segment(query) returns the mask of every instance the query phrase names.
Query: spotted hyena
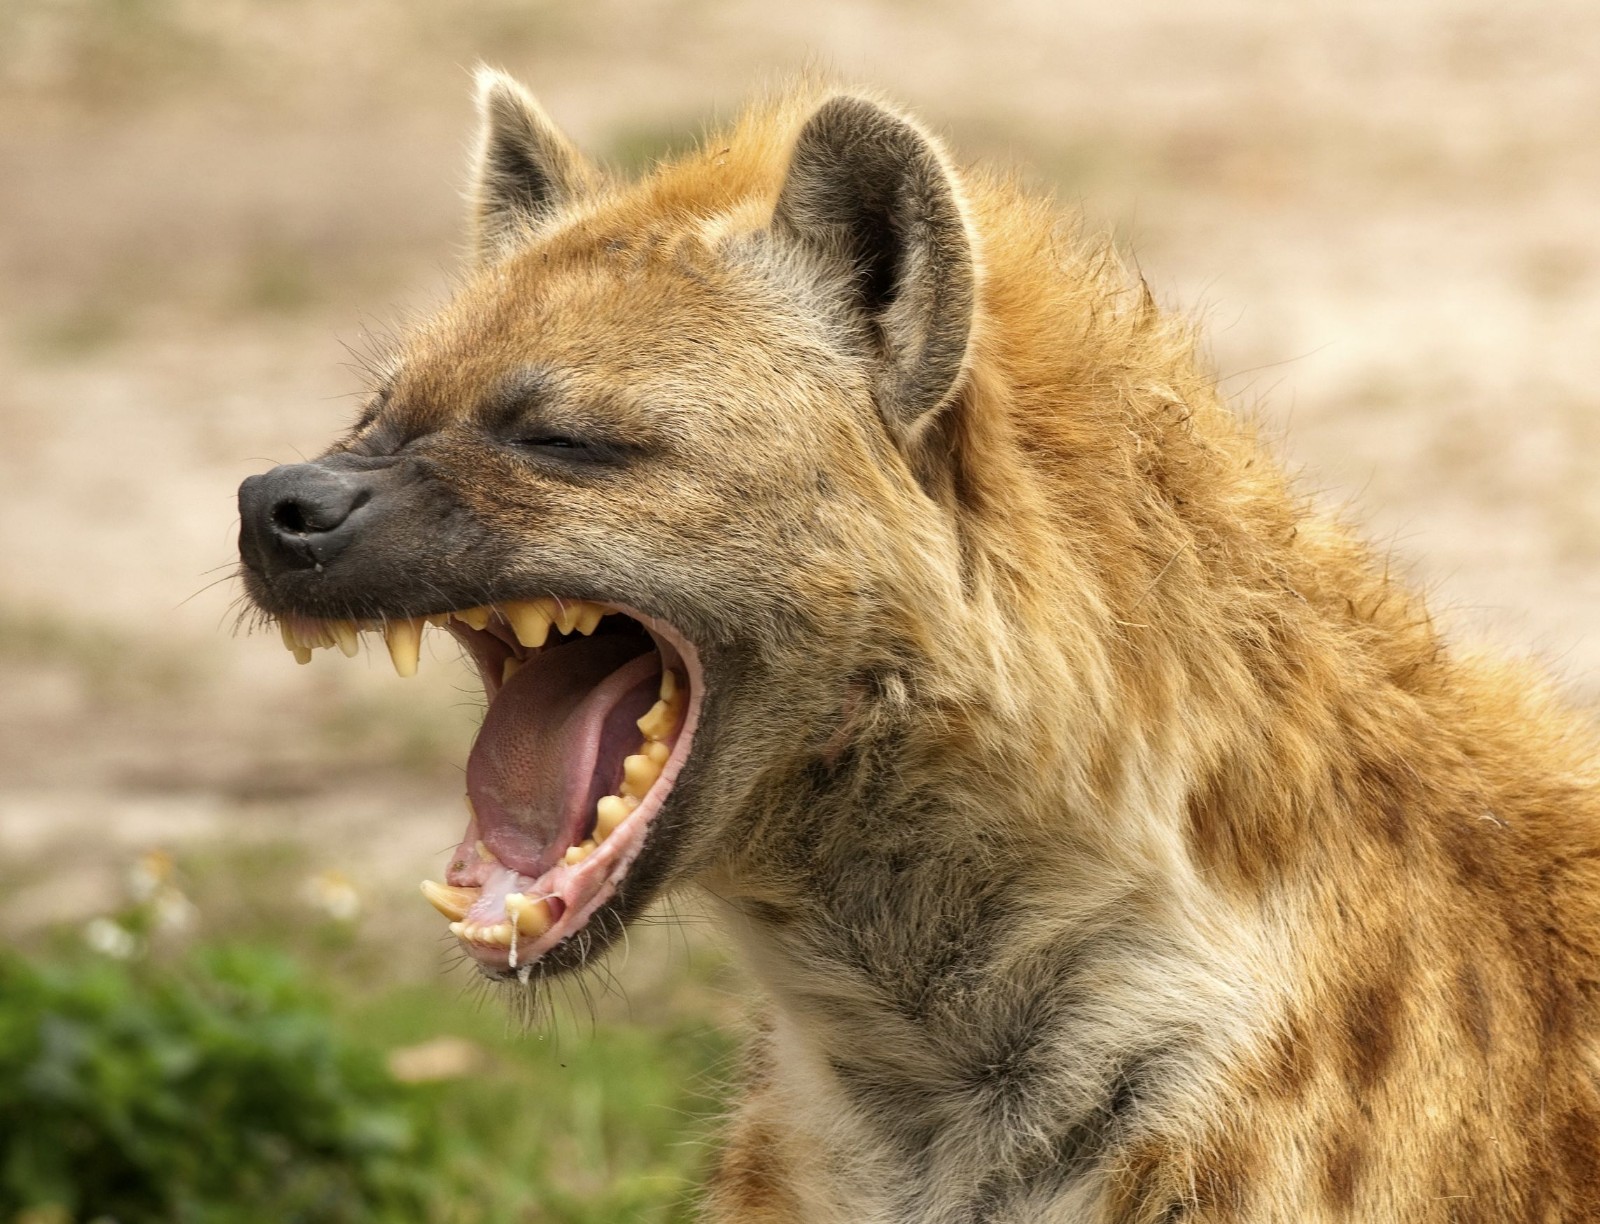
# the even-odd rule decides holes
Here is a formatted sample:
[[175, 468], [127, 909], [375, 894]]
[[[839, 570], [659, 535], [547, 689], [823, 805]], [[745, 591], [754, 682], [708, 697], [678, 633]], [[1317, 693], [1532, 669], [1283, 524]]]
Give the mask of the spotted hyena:
[[473, 268], [449, 306], [405, 339], [354, 427], [321, 458], [248, 479], [240, 491], [245, 582], [298, 657], [381, 630], [403, 676], [430, 625], [456, 637], [481, 674], [490, 704], [465, 772], [473, 816], [430, 899], [487, 976], [515, 981], [583, 967], [668, 890], [703, 887], [768, 999], [706, 1209], [714, 1221], [1479, 1222], [1600, 1220], [1600, 796], [1594, 734], [1535, 678], [1451, 648], [1378, 557], [1295, 495], [1277, 462], [1222, 405], [1185, 324], [1162, 313], [1111, 254], [1007, 178], [961, 169], [918, 124], [862, 93], [798, 90], [631, 184], [592, 167], [515, 83], [484, 72]]

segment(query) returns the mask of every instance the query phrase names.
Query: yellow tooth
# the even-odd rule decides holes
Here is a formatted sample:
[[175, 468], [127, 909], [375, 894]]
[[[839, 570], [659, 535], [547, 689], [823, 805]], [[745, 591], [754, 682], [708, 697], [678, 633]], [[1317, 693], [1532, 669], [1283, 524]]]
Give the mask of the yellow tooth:
[[631, 796], [642, 799], [660, 775], [660, 766], [644, 754], [625, 757], [623, 764], [623, 779], [619, 794], [625, 796]]
[[649, 740], [642, 747], [641, 751], [653, 762], [658, 766], [663, 766], [670, 757], [671, 749], [669, 745], [658, 740]]
[[449, 613], [433, 614], [425, 618], [427, 624], [437, 628], [446, 628], [451, 617]]
[[288, 620], [279, 620], [278, 622], [283, 643], [286, 649], [297, 654], [302, 648]]
[[449, 928], [450, 933], [460, 938], [467, 938], [468, 925], [463, 920], [450, 923]]
[[575, 624], [578, 632], [586, 636], [592, 635], [605, 614], [605, 610], [600, 605], [591, 603], [581, 605]]
[[462, 920], [471, 906], [481, 894], [481, 889], [477, 888], [445, 886], [429, 879], [421, 882], [421, 891], [430, 904], [443, 915], [453, 920]]
[[[507, 925], [507, 929], [513, 922], [519, 935], [526, 938], [532, 938], [544, 934], [552, 924], [551, 910], [546, 899], [531, 899], [520, 893], [512, 893], [505, 898], [505, 909], [511, 920]], [[506, 946], [510, 946], [508, 937]]]
[[475, 607], [453, 611], [452, 616], [476, 630], [484, 630], [489, 622], [491, 613], [488, 607]]
[[482, 840], [478, 840], [475, 844], [475, 850], [478, 857], [481, 861], [488, 862], [496, 861], [495, 857]]
[[678, 691], [678, 685], [675, 673], [669, 669], [664, 669], [662, 675], [659, 690], [660, 700], [672, 704]]
[[662, 740], [671, 732], [677, 721], [675, 708], [664, 701], [658, 701], [637, 722], [637, 726], [647, 739]]
[[551, 603], [546, 600], [514, 601], [498, 605], [502, 614], [511, 626], [519, 643], [525, 647], [532, 648], [543, 646], [548, 636], [552, 617]]
[[352, 622], [341, 620], [336, 620], [328, 623], [331, 632], [341, 652], [348, 658], [354, 658], [359, 652], [359, 637], [356, 627]]
[[625, 801], [623, 797], [608, 795], [598, 801], [596, 811], [597, 817], [594, 836], [597, 843], [606, 839], [629, 814], [632, 809]]
[[486, 926], [466, 925], [463, 933], [458, 931], [458, 936], [482, 945], [505, 947], [509, 947], [512, 941], [512, 925], [508, 921]]
[[423, 621], [419, 619], [401, 619], [388, 621], [384, 633], [390, 656], [397, 674], [403, 678], [414, 676], [417, 670]]
[[579, 844], [568, 848], [564, 856], [564, 863], [569, 866], [576, 866], [587, 858], [596, 848], [595, 842], [591, 840], [586, 840]]
[[572, 633], [584, 606], [581, 601], [565, 601], [557, 600], [554, 618], [556, 626], [563, 635]]
[[502, 669], [501, 684], [506, 684], [522, 666], [522, 661], [513, 656], [508, 656], [504, 661]]

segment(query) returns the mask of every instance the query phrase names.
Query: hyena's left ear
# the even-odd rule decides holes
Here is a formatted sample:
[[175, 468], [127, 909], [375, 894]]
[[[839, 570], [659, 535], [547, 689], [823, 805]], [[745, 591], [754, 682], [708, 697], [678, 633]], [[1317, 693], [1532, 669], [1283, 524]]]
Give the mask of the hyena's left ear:
[[559, 131], [527, 91], [505, 74], [483, 66], [476, 73], [480, 119], [480, 135], [471, 191], [476, 253], [485, 262], [504, 254], [570, 204], [597, 190], [601, 175]]
[[934, 142], [914, 125], [867, 99], [838, 95], [824, 102], [800, 130], [774, 213], [774, 231], [779, 238], [799, 245], [824, 276], [827, 289], [843, 307], [856, 343], [875, 362], [878, 405], [892, 432], [904, 443], [911, 441], [949, 398], [961, 376], [971, 336], [975, 298], [975, 254], [950, 170]]

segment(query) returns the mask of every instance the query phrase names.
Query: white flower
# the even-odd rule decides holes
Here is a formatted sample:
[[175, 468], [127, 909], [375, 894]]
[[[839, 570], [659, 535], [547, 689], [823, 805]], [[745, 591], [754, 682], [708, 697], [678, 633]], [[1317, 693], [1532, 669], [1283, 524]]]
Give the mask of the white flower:
[[129, 960], [137, 950], [137, 941], [134, 935], [112, 919], [104, 917], [98, 917], [89, 921], [84, 927], [83, 936], [89, 947], [100, 954], [119, 960]]

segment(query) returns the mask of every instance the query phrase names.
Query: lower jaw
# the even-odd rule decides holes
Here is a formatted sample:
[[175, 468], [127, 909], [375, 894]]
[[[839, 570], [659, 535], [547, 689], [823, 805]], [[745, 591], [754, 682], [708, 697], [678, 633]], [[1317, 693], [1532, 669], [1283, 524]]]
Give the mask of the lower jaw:
[[[703, 679], [696, 649], [672, 627], [624, 607], [604, 605], [604, 613], [620, 613], [639, 623], [651, 636], [661, 657], [662, 699], [640, 720], [641, 748], [627, 758], [625, 777], [617, 792], [600, 799], [592, 827], [546, 869], [533, 874], [501, 861], [480, 837], [479, 820], [468, 796], [469, 825], [446, 875], [446, 884], [423, 881], [423, 896], [450, 921], [450, 929], [482, 971], [491, 976], [528, 979], [539, 959], [586, 928], [591, 919], [617, 895], [628, 873], [645, 848], [655, 818], [669, 796], [689, 753], [700, 713]], [[478, 608], [427, 618], [436, 625], [445, 624], [469, 647], [492, 702], [504, 677], [511, 675], [495, 652], [485, 652], [482, 636], [496, 624], [499, 608]], [[285, 622], [285, 642], [293, 650], [297, 641], [344, 646], [349, 633], [318, 629], [318, 623], [296, 618]], [[410, 621], [399, 633], [403, 651], [395, 663], [401, 675], [413, 674], [423, 620]], [[584, 632], [593, 632], [595, 615]], [[305, 646], [295, 652], [304, 661]]]

